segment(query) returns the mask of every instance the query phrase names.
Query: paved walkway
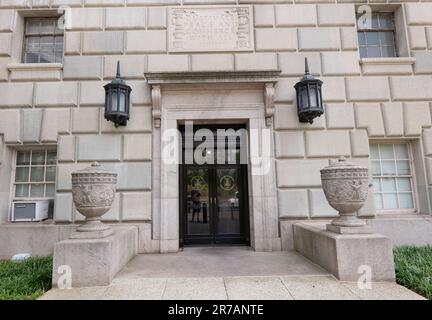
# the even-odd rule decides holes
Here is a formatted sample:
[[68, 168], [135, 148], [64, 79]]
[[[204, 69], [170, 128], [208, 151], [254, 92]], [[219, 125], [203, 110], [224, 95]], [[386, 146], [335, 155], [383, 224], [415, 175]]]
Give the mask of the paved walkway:
[[321, 268], [295, 252], [254, 252], [243, 247], [223, 248], [218, 247], [210, 248], [189, 248], [185, 251], [173, 254], [154, 254], [138, 255], [120, 272], [109, 286], [100, 287], [75, 288], [68, 290], [53, 289], [46, 293], [41, 299], [154, 299], [158, 300], [185, 299], [204, 299], [215, 300], [238, 299], [282, 299], [286, 300], [321, 299], [337, 300], [354, 299], [422, 299], [422, 297], [405, 288], [393, 283], [373, 283], [370, 290], [358, 288], [356, 283], [340, 282]]

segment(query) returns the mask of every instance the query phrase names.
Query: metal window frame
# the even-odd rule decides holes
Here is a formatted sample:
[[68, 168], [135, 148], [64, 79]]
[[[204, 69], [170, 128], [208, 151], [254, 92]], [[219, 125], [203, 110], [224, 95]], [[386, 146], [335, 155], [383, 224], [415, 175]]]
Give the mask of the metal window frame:
[[[376, 209], [377, 214], [414, 214], [418, 212], [417, 193], [416, 185], [415, 180], [415, 169], [413, 161], [413, 156], [412, 147], [410, 141], [379, 141], [371, 141], [369, 145], [378, 145], [379, 155], [379, 159], [375, 159], [369, 158], [370, 163], [375, 160], [375, 161], [379, 160], [381, 168], [379, 176], [373, 176], [371, 171], [371, 179], [376, 179], [374, 178], [380, 179], [380, 187], [381, 191], [377, 192], [373, 189], [374, 197], [378, 194], [381, 196], [385, 192], [382, 192], [382, 178], [410, 178], [411, 191], [406, 191], [399, 192], [397, 184], [397, 181], [395, 181], [396, 185], [396, 192], [398, 204], [398, 207], [400, 206], [399, 197], [399, 193], [412, 193], [413, 208], [387, 208]], [[383, 159], [386, 160], [391, 160], [395, 161], [400, 160], [408, 160], [411, 175], [397, 175], [382, 176], [382, 160], [379, 145], [392, 145], [394, 150], [394, 145], [406, 145], [408, 153], [408, 159]], [[384, 201], [383, 204], [384, 207]]]
[[[54, 61], [45, 63], [62, 63], [64, 54], [64, 33], [58, 34], [53, 31], [52, 33], [47, 33], [29, 34], [27, 33], [28, 29], [28, 20], [41, 20], [39, 21], [47, 20], [57, 21], [59, 17], [27, 17], [24, 21], [24, 31], [23, 35], [22, 54], [22, 63], [28, 63], [26, 57], [28, 52], [27, 49], [27, 38], [39, 38], [39, 45], [41, 37], [53, 37], [53, 48], [52, 52], [54, 55]], [[60, 51], [56, 51], [55, 48], [56, 38], [61, 37], [63, 38], [63, 49]], [[60, 62], [55, 61], [55, 57], [57, 53], [61, 53], [62, 58]], [[43, 63], [39, 61], [41, 57], [40, 45], [38, 53], [37, 51], [38, 57], [38, 62], [34, 63]]]
[[[371, 33], [388, 32], [392, 32], [393, 38], [393, 47], [395, 54], [394, 58], [399, 56], [396, 41], [396, 32], [394, 12], [388, 11], [380, 11], [378, 12], [372, 12], [372, 16], [374, 14], [378, 16], [378, 22], [379, 20], [381, 15], [385, 14], [390, 15], [393, 23], [393, 28], [379, 28], [381, 27], [376, 28], [372, 27], [369, 29], [358, 29], [358, 25], [357, 28], [357, 38], [360, 32], [361, 33]], [[378, 47], [380, 51], [380, 57], [372, 57], [366, 56], [362, 57], [361, 55], [361, 58], [391, 58], [394, 56], [383, 56], [382, 53], [382, 48], [385, 47], [392, 47], [389, 45], [383, 45], [382, 46], [381, 41], [378, 36], [379, 44], [378, 46], [373, 46], [374, 47]], [[367, 48], [372, 46], [364, 45], [360, 45], [360, 43], [358, 43], [359, 49], [359, 53], [360, 55], [360, 50], [361, 48], [365, 48], [367, 54]], [[357, 15], [358, 19], [359, 15]], [[366, 37], [365, 40], [366, 42]]]
[[[12, 162], [11, 187], [11, 204], [15, 201], [25, 201], [48, 200], [54, 200], [55, 196], [46, 197], [46, 187], [48, 184], [52, 184], [56, 187], [57, 173], [58, 175], [57, 164], [57, 149], [53, 147], [45, 146], [46, 147], [20, 149], [18, 148], [14, 150]], [[55, 167], [55, 176], [53, 181], [46, 181], [45, 178], [46, 172], [44, 169], [44, 180], [39, 182], [30, 182], [31, 174], [31, 167]], [[16, 197], [16, 185], [28, 185], [29, 187], [33, 184], [44, 184], [44, 197], [32, 197], [30, 193], [30, 188], [27, 197]], [[29, 169], [28, 182], [16, 182], [16, 169], [22, 167], [28, 167]], [[38, 151], [45, 151], [45, 156], [44, 165], [31, 165], [32, 153]], [[18, 153], [23, 151], [30, 152], [30, 160], [29, 165], [17, 165], [17, 157]], [[51, 151], [52, 152], [56, 152], [56, 163], [52, 165], [47, 165], [47, 153]]]

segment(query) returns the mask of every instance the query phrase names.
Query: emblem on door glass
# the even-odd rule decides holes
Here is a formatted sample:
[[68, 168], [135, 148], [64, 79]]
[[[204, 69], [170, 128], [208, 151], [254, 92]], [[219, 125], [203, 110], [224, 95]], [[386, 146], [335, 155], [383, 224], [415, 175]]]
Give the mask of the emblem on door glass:
[[228, 191], [233, 189], [235, 185], [235, 181], [234, 181], [233, 177], [229, 176], [230, 175], [226, 175], [220, 178], [220, 187], [225, 190], [229, 190]]
[[206, 183], [205, 182], [202, 176], [195, 176], [191, 178], [191, 184], [192, 188], [196, 189], [201, 190], [203, 189]]

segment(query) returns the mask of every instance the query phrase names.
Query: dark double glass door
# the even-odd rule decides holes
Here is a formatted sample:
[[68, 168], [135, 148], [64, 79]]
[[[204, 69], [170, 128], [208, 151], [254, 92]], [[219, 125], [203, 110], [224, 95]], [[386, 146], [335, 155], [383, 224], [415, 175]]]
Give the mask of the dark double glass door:
[[243, 164], [182, 164], [181, 169], [180, 182], [181, 210], [180, 221], [181, 245], [214, 244], [249, 244], [249, 233], [247, 199], [247, 166]]

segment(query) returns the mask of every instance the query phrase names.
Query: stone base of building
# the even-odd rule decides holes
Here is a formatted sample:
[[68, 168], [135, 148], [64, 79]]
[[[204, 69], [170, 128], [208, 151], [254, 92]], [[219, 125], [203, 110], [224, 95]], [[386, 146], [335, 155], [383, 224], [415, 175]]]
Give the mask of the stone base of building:
[[138, 252], [138, 228], [133, 226], [121, 227], [114, 227], [114, 233], [110, 236], [98, 239], [70, 239], [61, 241], [55, 244], [54, 250], [53, 269], [53, 287], [57, 286], [59, 280], [63, 276], [67, 276], [67, 268], [71, 273], [71, 283], [72, 287], [94, 286], [100, 286], [109, 285], [114, 277]]
[[50, 224], [29, 222], [27, 223], [20, 222], [18, 223], [10, 223], [0, 224], [0, 259], [9, 259], [14, 255], [20, 253], [29, 253], [33, 256], [49, 256], [53, 254], [54, 245], [55, 243], [69, 238], [72, 232], [76, 229], [77, 225], [70, 224], [66, 225], [62, 224]]
[[371, 274], [371, 281], [395, 281], [395, 274], [391, 240], [383, 235], [377, 234], [339, 234], [327, 231], [325, 224], [296, 223], [293, 227], [294, 239], [294, 246], [295, 250], [330, 272], [340, 280], [347, 281], [358, 281], [361, 276], [370, 268]]

